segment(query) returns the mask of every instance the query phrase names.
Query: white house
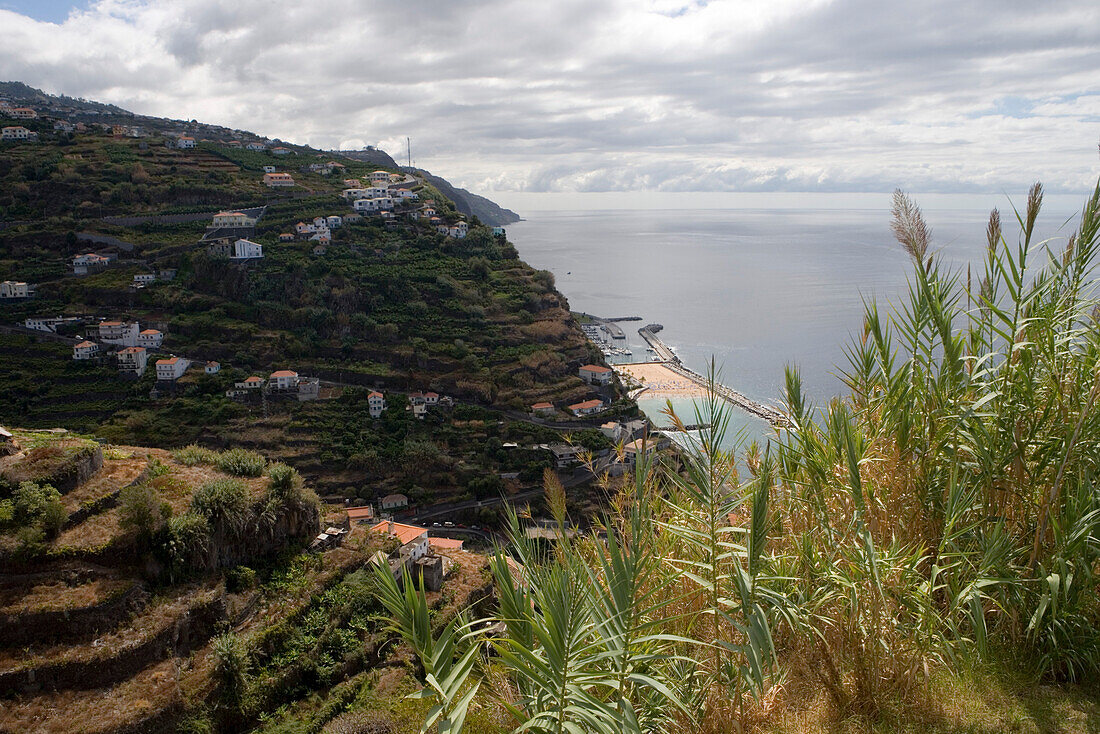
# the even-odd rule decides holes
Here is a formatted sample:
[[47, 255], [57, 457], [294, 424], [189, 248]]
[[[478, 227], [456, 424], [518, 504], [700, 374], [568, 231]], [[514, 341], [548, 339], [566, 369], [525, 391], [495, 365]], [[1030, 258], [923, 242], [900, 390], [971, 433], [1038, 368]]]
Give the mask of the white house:
[[385, 183], [389, 183], [389, 172], [378, 170], [370, 173], [370, 180], [372, 183], [376, 182]]
[[299, 382], [299, 378], [298, 373], [288, 370], [282, 370], [274, 372], [270, 375], [269, 382], [274, 390], [290, 390], [297, 389]]
[[539, 415], [547, 415], [552, 414], [555, 410], [554, 405], [549, 402], [539, 402], [532, 405], [531, 408], [532, 413]]
[[579, 368], [578, 373], [579, 377], [587, 383], [595, 385], [607, 385], [611, 382], [612, 372], [609, 368], [598, 365], [589, 364]]
[[649, 457], [656, 449], [656, 444], [652, 441], [647, 442], [641, 439], [638, 439], [623, 446], [623, 464], [633, 466], [637, 464], [639, 459]]
[[10, 116], [17, 119], [35, 119], [39, 116], [34, 109], [25, 107], [11, 108], [7, 113]]
[[158, 381], [174, 381], [182, 377], [189, 366], [189, 360], [174, 356], [169, 358], [157, 360], [156, 365], [156, 373]]
[[223, 211], [213, 215], [212, 228], [232, 228], [251, 227], [255, 225], [257, 220], [239, 211]]
[[352, 201], [359, 199], [368, 198], [368, 189], [360, 187], [353, 187], [351, 188], [347, 188], [343, 190], [341, 195], [347, 200]]
[[150, 349], [157, 349], [162, 345], [164, 337], [163, 333], [158, 330], [152, 329], [146, 329], [139, 333], [137, 339], [137, 345]]
[[495, 236], [506, 236], [505, 228], [498, 226], [494, 226], [496, 227], [492, 227], [491, 233]]
[[448, 236], [458, 239], [462, 239], [466, 237], [468, 232], [464, 222], [461, 222], [456, 225], [447, 228], [447, 232]]
[[147, 356], [146, 349], [142, 347], [132, 346], [121, 350], [116, 354], [118, 362], [118, 369], [121, 374], [133, 375], [139, 377], [144, 374], [147, 364]]
[[383, 511], [387, 510], [400, 509], [408, 507], [409, 501], [406, 495], [399, 493], [384, 496], [380, 501], [380, 506]]
[[262, 245], [245, 239], [239, 239], [234, 242], [233, 253], [230, 257], [231, 260], [239, 260], [260, 259], [264, 258]]
[[90, 341], [84, 341], [74, 346], [73, 360], [87, 360], [96, 358], [99, 354], [99, 345]]
[[326, 218], [326, 223], [329, 229], [334, 229], [338, 228], [342, 226], [342, 218], [337, 215], [332, 215], [327, 217]]
[[589, 415], [600, 412], [603, 408], [603, 402], [597, 398], [568, 406], [570, 411], [577, 416], [582, 416]]
[[213, 361], [208, 361], [205, 366], [204, 370], [205, 374], [211, 375], [216, 374], [220, 371], [221, 367], [219, 362]]
[[418, 200], [418, 194], [408, 189], [400, 188], [393, 193], [403, 201], [408, 200], [414, 201]]
[[74, 273], [78, 275], [82, 275], [105, 268], [109, 265], [110, 261], [109, 257], [101, 256], [95, 253], [87, 253], [73, 257], [73, 265]]
[[34, 287], [25, 282], [8, 281], [0, 282], [0, 299], [19, 299], [28, 298], [34, 295]]
[[388, 521], [381, 521], [373, 527], [371, 531], [397, 538], [401, 544], [399, 555], [402, 560], [414, 562], [420, 558], [428, 555], [430, 548], [427, 529], [421, 527]]
[[101, 341], [111, 344], [115, 344], [133, 347], [138, 346], [139, 324], [135, 322], [103, 321], [99, 325], [99, 336]]
[[295, 230], [298, 235], [303, 235], [311, 233], [316, 231], [316, 227], [312, 224], [308, 224], [304, 222], [298, 222], [295, 226]]
[[261, 151], [266, 150], [266, 144], [259, 142], [253, 142], [249, 143], [245, 146], [247, 150], [254, 151]]
[[268, 166], [263, 166], [263, 169], [262, 169], [264, 173], [275, 173], [277, 169], [276, 168], [275, 166], [271, 165], [266, 165]]
[[195, 147], [195, 142], [194, 138], [187, 136], [182, 136], [177, 139], [177, 148], [182, 149], [191, 149]]
[[368, 396], [368, 410], [371, 418], [379, 418], [385, 410], [386, 406], [385, 400], [383, 394], [373, 390]]
[[20, 141], [37, 140], [38, 136], [36, 132], [33, 132], [21, 126], [12, 126], [10, 127], [3, 127], [0, 131], [0, 140], [9, 141]]
[[136, 285], [145, 285], [153, 283], [157, 280], [156, 274], [142, 273], [133, 275], [133, 283]]
[[295, 186], [295, 182], [289, 173], [282, 172], [278, 173], [270, 172], [263, 175], [263, 183], [269, 187], [291, 187]]
[[264, 384], [264, 379], [257, 376], [251, 376], [244, 381], [235, 383], [235, 387], [239, 389], [248, 390], [261, 389]]
[[24, 328], [51, 333], [56, 333], [58, 326], [70, 323], [79, 323], [83, 320], [78, 317], [57, 317], [30, 317], [24, 320]]
[[293, 153], [292, 150], [285, 147], [280, 146], [272, 149], [273, 155], [280, 156], [284, 156]]

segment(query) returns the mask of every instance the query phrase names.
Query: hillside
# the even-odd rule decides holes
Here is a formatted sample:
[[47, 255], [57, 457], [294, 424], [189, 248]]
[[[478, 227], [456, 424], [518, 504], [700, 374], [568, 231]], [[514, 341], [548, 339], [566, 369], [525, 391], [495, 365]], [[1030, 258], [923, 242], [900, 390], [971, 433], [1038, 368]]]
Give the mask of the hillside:
[[[196, 720], [218, 723], [221, 731], [238, 731], [336, 686], [353, 691], [391, 654], [382, 649], [387, 637], [364, 565], [375, 552], [388, 549], [384, 538], [348, 521], [338, 507], [324, 507], [291, 469], [246, 452], [168, 451], [139, 446], [101, 445], [77, 434], [16, 429], [11, 442], [0, 441], [0, 496], [0, 546], [0, 732], [120, 732], [173, 731]], [[448, 582], [456, 603], [432, 595], [441, 614], [472, 601], [484, 584], [476, 556], [448, 550], [456, 563]], [[235, 645], [249, 656], [247, 680], [235, 691], [223, 670]], [[349, 531], [321, 553], [302, 551], [320, 530], [335, 523]]]
[[[576, 375], [577, 366], [601, 358], [583, 338], [550, 274], [530, 269], [504, 237], [462, 212], [427, 180], [392, 169], [384, 185], [409, 196], [385, 211], [356, 214], [341, 192], [352, 185], [368, 186], [377, 165], [296, 148], [247, 150], [247, 137], [201, 139], [221, 129], [190, 123], [153, 134], [147, 120], [89, 123], [82, 103], [69, 107], [52, 98], [37, 119], [20, 120], [39, 140], [0, 143], [0, 280], [28, 282], [37, 290], [33, 298], [0, 300], [0, 391], [11, 397], [0, 406], [0, 420], [36, 427], [67, 426], [119, 441], [173, 447], [196, 441], [220, 448], [245, 444], [295, 464], [321, 491], [373, 499], [398, 489], [425, 501], [476, 495], [484, 475], [517, 472], [536, 480], [549, 458], [523, 451], [503, 452], [484, 442], [542, 443], [562, 439], [562, 430], [598, 426], [602, 419], [530, 421], [525, 414], [533, 402], [550, 401], [560, 408], [595, 395]], [[121, 376], [108, 344], [95, 359], [73, 360], [73, 346], [98, 334], [103, 321], [130, 322], [162, 333], [141, 378]], [[250, 393], [235, 386], [255, 374], [264, 381], [280, 369], [296, 372], [318, 389], [301, 397], [266, 389]], [[213, 216], [221, 210], [244, 211], [259, 219], [241, 230], [211, 230]], [[153, 363], [174, 354], [195, 365], [176, 380], [158, 382]], [[440, 393], [452, 400], [414, 418], [407, 394]], [[262, 258], [235, 260], [227, 257], [238, 235], [263, 248]], [[384, 392], [389, 418], [363, 418], [369, 391]], [[50, 334], [17, 328], [33, 317], [69, 317]], [[74, 274], [74, 257], [93, 252], [108, 259], [85, 275]], [[291, 174], [294, 186], [273, 189], [264, 184], [265, 166]], [[332, 229], [300, 232], [318, 217], [338, 217]], [[631, 414], [634, 406], [622, 401], [613, 414]], [[217, 375], [204, 372], [207, 362], [220, 363]]]

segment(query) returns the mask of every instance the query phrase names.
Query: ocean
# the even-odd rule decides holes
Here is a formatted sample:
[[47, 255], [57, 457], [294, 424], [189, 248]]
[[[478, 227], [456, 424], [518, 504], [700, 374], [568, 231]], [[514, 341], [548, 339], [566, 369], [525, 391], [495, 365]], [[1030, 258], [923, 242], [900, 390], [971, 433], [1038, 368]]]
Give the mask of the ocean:
[[[890, 212], [882, 209], [710, 209], [686, 210], [531, 211], [506, 231], [527, 263], [554, 273], [558, 289], [567, 297], [571, 309], [606, 317], [639, 316], [643, 322], [622, 322], [633, 357], [626, 361], [644, 361], [645, 349], [636, 329], [652, 321], [665, 326], [659, 335], [688, 366], [703, 373], [713, 359], [723, 383], [757, 400], [781, 407], [785, 367], [794, 366], [800, 371], [805, 392], [819, 406], [844, 390], [838, 375], [845, 366], [844, 347], [861, 328], [865, 300], [876, 299], [881, 306], [902, 302], [912, 262], [890, 233]], [[933, 235], [933, 249], [964, 276], [967, 263], [974, 263], [974, 283], [982, 269], [987, 210], [925, 210]], [[1051, 246], [1060, 251], [1073, 224], [1064, 224], [1072, 212], [1043, 212], [1037, 233], [1054, 239]], [[769, 435], [768, 425], [739, 411], [732, 422], [752, 439]], [[641, 408], [661, 425], [664, 400], [640, 400]], [[1016, 239], [1011, 210], [1002, 214], [1010, 243]], [[691, 415], [691, 400], [678, 400], [673, 405], [684, 418]]]

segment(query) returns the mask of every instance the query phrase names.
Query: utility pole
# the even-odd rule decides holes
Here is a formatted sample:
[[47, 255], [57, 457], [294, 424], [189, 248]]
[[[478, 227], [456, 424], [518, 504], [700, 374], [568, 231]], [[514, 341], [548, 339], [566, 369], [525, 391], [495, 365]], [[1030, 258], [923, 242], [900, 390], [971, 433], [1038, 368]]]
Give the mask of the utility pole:
[[411, 150], [411, 138], [407, 137], [407, 164], [410, 169], [412, 167]]

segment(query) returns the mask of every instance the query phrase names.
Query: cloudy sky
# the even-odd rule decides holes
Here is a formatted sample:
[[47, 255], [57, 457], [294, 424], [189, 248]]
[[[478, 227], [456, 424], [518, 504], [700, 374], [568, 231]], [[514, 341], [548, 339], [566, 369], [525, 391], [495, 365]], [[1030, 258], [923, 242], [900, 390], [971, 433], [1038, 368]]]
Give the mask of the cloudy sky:
[[934, 0], [906, 3], [869, 0], [298, 0], [0, 0], [0, 79], [20, 80], [47, 91], [111, 102], [140, 113], [218, 123], [318, 147], [378, 146], [397, 156], [411, 136], [414, 163], [481, 192], [710, 191], [887, 192], [899, 186], [917, 192], [1022, 192], [1037, 177], [1053, 192], [1080, 194], [1097, 178], [1100, 131], [1100, 2], [1081, 1]]

